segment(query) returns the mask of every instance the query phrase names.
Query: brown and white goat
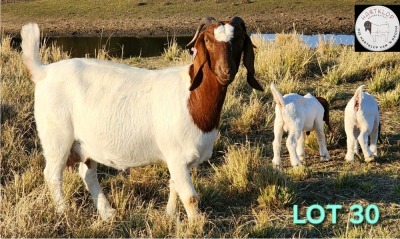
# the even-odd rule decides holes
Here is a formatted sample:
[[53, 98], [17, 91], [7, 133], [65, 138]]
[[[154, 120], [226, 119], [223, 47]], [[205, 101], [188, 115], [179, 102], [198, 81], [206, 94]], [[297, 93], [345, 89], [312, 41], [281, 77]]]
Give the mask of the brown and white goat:
[[42, 64], [38, 56], [40, 31], [36, 23], [23, 26], [21, 33], [22, 39], [23, 61], [32, 74], [32, 79], [35, 83], [35, 118], [46, 164], [44, 175], [58, 211], [63, 211], [66, 206], [62, 189], [62, 174], [66, 166], [72, 166], [75, 161], [79, 161], [79, 173], [91, 194], [102, 219], [106, 220], [115, 213], [101, 189], [96, 173], [97, 162], [122, 170], [128, 168], [163, 162], [167, 164], [171, 176], [170, 183], [170, 194], [167, 206], [167, 214], [174, 215], [175, 209], [178, 194], [190, 219], [196, 217], [198, 210], [197, 204], [198, 198], [191, 179], [189, 170], [211, 157], [214, 142], [217, 137], [221, 111], [229, 84], [233, 81], [238, 70], [242, 54], [244, 65], [247, 69], [247, 81], [254, 89], [263, 90], [255, 78], [253, 45], [247, 33], [244, 21], [237, 16], [227, 21], [216, 21], [209, 17], [201, 23], [193, 40], [195, 52], [193, 64], [159, 70], [151, 70], [132, 67], [126, 65], [92, 59], [70, 59], [46, 65]]

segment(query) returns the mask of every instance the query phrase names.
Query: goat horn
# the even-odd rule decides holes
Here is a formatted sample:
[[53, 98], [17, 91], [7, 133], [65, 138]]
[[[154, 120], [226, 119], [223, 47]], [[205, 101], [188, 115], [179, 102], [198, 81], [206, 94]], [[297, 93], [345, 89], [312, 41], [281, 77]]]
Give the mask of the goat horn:
[[193, 38], [186, 46], [190, 46], [197, 40], [199, 33], [204, 26], [207, 25], [211, 24], [212, 22], [216, 21], [216, 19], [212, 17], [206, 17], [201, 20], [199, 25]]

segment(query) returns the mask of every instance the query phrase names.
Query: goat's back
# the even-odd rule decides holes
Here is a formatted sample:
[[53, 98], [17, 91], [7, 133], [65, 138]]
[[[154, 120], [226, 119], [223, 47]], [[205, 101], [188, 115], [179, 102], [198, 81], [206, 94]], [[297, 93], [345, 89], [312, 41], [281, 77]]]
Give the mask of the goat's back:
[[[297, 121], [296, 125], [297, 123], [305, 131], [313, 130], [314, 126], [315, 120], [321, 120], [322, 122], [324, 110], [322, 106], [315, 97], [310, 94], [305, 95], [304, 97], [300, 95], [293, 93], [289, 93], [291, 94], [287, 94], [283, 97], [285, 103], [284, 112], [282, 112], [282, 116], [286, 122]], [[277, 111], [281, 111], [278, 108]]]

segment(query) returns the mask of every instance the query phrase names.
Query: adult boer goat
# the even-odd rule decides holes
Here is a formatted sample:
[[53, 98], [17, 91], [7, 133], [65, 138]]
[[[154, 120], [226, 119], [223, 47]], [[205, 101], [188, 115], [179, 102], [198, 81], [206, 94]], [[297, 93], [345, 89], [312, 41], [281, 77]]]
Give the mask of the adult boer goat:
[[212, 18], [203, 19], [191, 43], [194, 44], [194, 64], [158, 70], [141, 69], [120, 64], [92, 59], [70, 59], [47, 65], [41, 63], [38, 56], [40, 31], [36, 23], [23, 26], [21, 33], [22, 39], [23, 60], [30, 72], [35, 83], [35, 118], [46, 164], [44, 176], [56, 205], [57, 211], [62, 212], [66, 206], [62, 189], [62, 174], [66, 165], [73, 166], [74, 162], [79, 162], [79, 173], [91, 194], [102, 219], [106, 220], [115, 214], [99, 185], [96, 172], [97, 162], [122, 170], [128, 168], [163, 162], [167, 164], [171, 176], [170, 183], [170, 193], [166, 211], [170, 215], [175, 214], [178, 194], [190, 219], [196, 218], [198, 198], [191, 179], [189, 170], [211, 157], [214, 142], [217, 138], [221, 109], [224, 102], [228, 86], [234, 79], [239, 67], [242, 54], [244, 65], [247, 69], [247, 81], [254, 89], [263, 90], [255, 78], [253, 45], [247, 33], [244, 21], [237, 16], [227, 21], [216, 21]]

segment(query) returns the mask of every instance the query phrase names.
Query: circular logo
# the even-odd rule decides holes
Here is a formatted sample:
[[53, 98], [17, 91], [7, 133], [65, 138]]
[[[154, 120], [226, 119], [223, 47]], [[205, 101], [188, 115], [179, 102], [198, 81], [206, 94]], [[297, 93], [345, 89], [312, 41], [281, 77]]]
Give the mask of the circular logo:
[[362, 11], [360, 15], [357, 18], [355, 26], [355, 34], [358, 41], [363, 47], [371, 51], [384, 51], [389, 49], [396, 44], [399, 38], [400, 33], [399, 32], [399, 20], [395, 13], [390, 9], [384, 6], [371, 6]]

